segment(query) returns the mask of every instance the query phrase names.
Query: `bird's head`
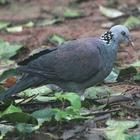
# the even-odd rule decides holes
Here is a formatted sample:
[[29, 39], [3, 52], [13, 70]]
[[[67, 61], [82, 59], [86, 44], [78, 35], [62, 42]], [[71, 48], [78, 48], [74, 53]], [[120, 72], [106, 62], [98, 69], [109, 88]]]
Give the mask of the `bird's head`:
[[110, 33], [111, 31], [114, 37], [114, 40], [117, 40], [119, 44], [122, 43], [126, 45], [129, 45], [134, 46], [134, 45], [131, 38], [130, 33], [127, 27], [126, 27], [122, 25], [115, 25], [117, 26], [113, 26], [110, 30]]
[[102, 39], [108, 44], [112, 43], [110, 42], [115, 42], [119, 44], [122, 43], [127, 45], [131, 44], [129, 45], [134, 46], [132, 41], [131, 38], [130, 33], [127, 27], [126, 27], [122, 25], [117, 25], [115, 26], [114, 26], [108, 31], [101, 36]]

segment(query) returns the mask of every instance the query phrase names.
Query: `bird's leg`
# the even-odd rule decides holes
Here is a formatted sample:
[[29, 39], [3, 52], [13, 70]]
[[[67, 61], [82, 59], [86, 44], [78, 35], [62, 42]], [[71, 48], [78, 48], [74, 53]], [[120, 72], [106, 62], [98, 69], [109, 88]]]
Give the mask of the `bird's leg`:
[[81, 89], [83, 90], [79, 90], [77, 91], [78, 95], [80, 95], [81, 102], [82, 101], [86, 100], [85, 99], [85, 90]]

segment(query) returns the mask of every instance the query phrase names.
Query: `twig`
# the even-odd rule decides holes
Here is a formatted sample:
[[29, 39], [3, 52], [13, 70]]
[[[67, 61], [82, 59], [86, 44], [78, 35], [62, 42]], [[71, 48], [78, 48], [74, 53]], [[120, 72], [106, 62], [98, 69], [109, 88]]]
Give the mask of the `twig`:
[[100, 104], [104, 104], [108, 103], [109, 104], [118, 102], [122, 102], [133, 101], [133, 99], [132, 98], [121, 95], [117, 96], [114, 96], [109, 98], [109, 100], [107, 99], [100, 99], [95, 101], [98, 102]]
[[109, 114], [104, 114], [104, 115], [97, 117], [95, 117], [94, 121], [97, 121], [95, 122], [105, 120], [111, 117], [111, 115]]
[[79, 115], [86, 116], [99, 115], [103, 115], [109, 113], [121, 111], [121, 109], [120, 108], [116, 108], [118, 109], [114, 109], [105, 111], [97, 111], [85, 113], [82, 113]]
[[122, 108], [123, 109], [124, 109], [131, 113], [139, 113], [140, 115], [140, 107], [132, 106], [131, 106], [124, 104], [120, 104]]

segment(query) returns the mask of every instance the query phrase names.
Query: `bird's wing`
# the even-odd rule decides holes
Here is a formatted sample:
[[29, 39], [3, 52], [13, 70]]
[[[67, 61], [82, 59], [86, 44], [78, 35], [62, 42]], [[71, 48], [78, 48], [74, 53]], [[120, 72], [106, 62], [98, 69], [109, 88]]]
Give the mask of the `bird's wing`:
[[44, 50], [42, 50], [32, 55], [30, 55], [26, 58], [23, 60], [18, 62], [18, 65], [22, 65], [20, 66], [25, 65], [26, 65], [32, 61], [38, 58], [43, 55], [51, 52], [57, 49], [58, 48], [48, 48]]
[[58, 46], [58, 49], [42, 56], [35, 60], [31, 62], [27, 65], [20, 68], [18, 69], [21, 71], [26, 72], [32, 74], [38, 74], [49, 79], [54, 80], [61, 80], [66, 81], [81, 82], [87, 80], [91, 77], [93, 76], [100, 70], [101, 66], [101, 56], [100, 51], [98, 47], [99, 43], [99, 39], [89, 38], [87, 39], [81, 39], [73, 41], [70, 41], [62, 45]]

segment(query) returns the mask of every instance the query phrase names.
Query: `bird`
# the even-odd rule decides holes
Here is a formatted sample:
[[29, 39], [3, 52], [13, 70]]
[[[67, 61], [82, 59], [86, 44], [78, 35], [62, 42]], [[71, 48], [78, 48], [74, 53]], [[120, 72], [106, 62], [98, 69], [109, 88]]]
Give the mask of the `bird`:
[[127, 27], [123, 25], [115, 25], [108, 30], [99, 37], [89, 37], [83, 38], [67, 41], [53, 49], [44, 53], [31, 61], [25, 65], [18, 67], [17, 71], [24, 73], [23, 77], [13, 86], [4, 93], [0, 95], [0, 101], [7, 99], [7, 98], [24, 90], [35, 86], [39, 86], [43, 84], [53, 84], [59, 86], [63, 91], [74, 92], [80, 95], [82, 95], [86, 89], [103, 81], [110, 73], [113, 67], [113, 65], [117, 55], [118, 49], [121, 43], [123, 43], [129, 46], [133, 44], [130, 33]]

